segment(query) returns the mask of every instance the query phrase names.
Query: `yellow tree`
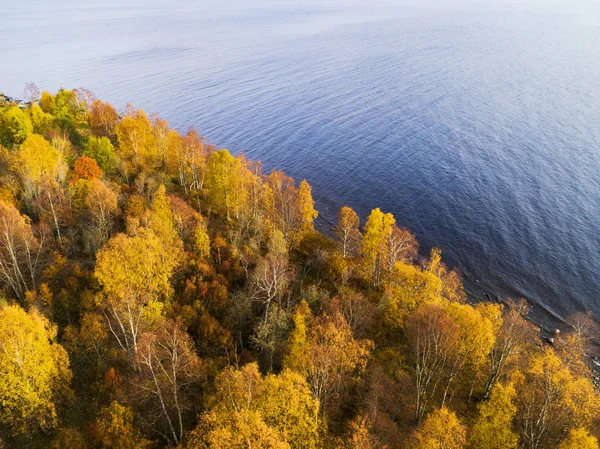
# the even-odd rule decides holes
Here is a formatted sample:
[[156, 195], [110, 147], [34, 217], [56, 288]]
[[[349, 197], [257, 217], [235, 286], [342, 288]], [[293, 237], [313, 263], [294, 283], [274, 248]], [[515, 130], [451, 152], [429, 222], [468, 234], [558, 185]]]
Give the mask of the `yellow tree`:
[[436, 275], [442, 281], [441, 292], [442, 296], [451, 301], [464, 302], [466, 298], [460, 275], [457, 270], [448, 270], [447, 268], [441, 259], [441, 249], [433, 248], [430, 255], [430, 259], [427, 265], [427, 270]]
[[[319, 401], [323, 413], [332, 408], [337, 398], [343, 389], [348, 386], [363, 373], [368, 362], [373, 343], [369, 340], [357, 340], [353, 337], [351, 329], [342, 316], [338, 313], [333, 316], [323, 315], [314, 319], [309, 331], [307, 351], [296, 351], [297, 356], [295, 360], [291, 360], [298, 371], [306, 377], [314, 395]], [[304, 360], [298, 360], [302, 354], [306, 356]]]
[[496, 338], [488, 359], [487, 377], [483, 392], [483, 399], [488, 398], [493, 387], [496, 383], [518, 359], [519, 357], [537, 337], [532, 325], [525, 320], [529, 310], [529, 307], [524, 300], [516, 301], [511, 300], [503, 311], [501, 322], [496, 332]]
[[504, 386], [498, 382], [494, 387], [488, 401], [480, 405], [479, 409], [479, 413], [472, 429], [469, 441], [470, 447], [474, 449], [517, 449], [519, 440], [518, 436], [513, 430], [513, 421], [518, 409], [514, 403], [516, 393], [513, 384]]
[[118, 199], [115, 192], [99, 179], [92, 179], [89, 183], [85, 200], [85, 205], [91, 219], [91, 227], [86, 233], [86, 237], [91, 247], [92, 252], [95, 253], [110, 237], [113, 225], [113, 222], [119, 211], [118, 206]]
[[362, 237], [359, 227], [360, 225], [360, 218], [353, 209], [347, 206], [343, 206], [338, 213], [338, 221], [336, 227], [336, 232], [342, 254], [344, 258], [350, 257], [358, 255], [360, 248]]
[[299, 184], [298, 191], [298, 199], [302, 217], [301, 232], [304, 233], [314, 231], [314, 221], [317, 217], [318, 213], [314, 208], [314, 201], [312, 195], [312, 189], [306, 180], [302, 180]]
[[466, 445], [466, 428], [461, 424], [459, 419], [454, 412], [443, 407], [436, 410], [427, 416], [421, 427], [417, 431], [415, 435], [416, 442], [415, 449], [463, 449]]
[[488, 357], [495, 340], [494, 327], [492, 322], [488, 317], [481, 313], [479, 309], [467, 304], [449, 303], [446, 307], [449, 315], [454, 322], [457, 333], [456, 340], [453, 345], [453, 352], [445, 371], [445, 382], [441, 404], [443, 408], [456, 379], [461, 376], [466, 377], [465, 381], [468, 385], [472, 385], [470, 381], [475, 377]]
[[208, 191], [208, 199], [210, 203], [217, 211], [226, 215], [229, 221], [230, 215], [235, 208], [243, 192], [235, 190], [239, 180], [239, 172], [241, 168], [241, 161], [230, 154], [228, 150], [222, 149], [210, 155], [207, 166], [206, 187]]
[[132, 358], [137, 354], [139, 335], [146, 322], [152, 318], [152, 314], [161, 309], [159, 301], [170, 298], [172, 291], [170, 279], [175, 269], [180, 263], [179, 254], [164, 251], [163, 241], [151, 231], [142, 228], [135, 237], [117, 233], [98, 253], [95, 271], [95, 275], [104, 289], [97, 299], [103, 309], [111, 331], [120, 347]]
[[297, 189], [293, 179], [280, 171], [272, 171], [267, 178], [265, 188], [264, 203], [272, 226], [283, 234], [289, 248], [293, 247], [306, 233], [314, 229], [313, 222], [317, 215], [314, 205], [310, 186], [304, 179]]
[[441, 282], [439, 278], [429, 271], [423, 271], [419, 267], [400, 262], [396, 262], [390, 274], [389, 281], [385, 287], [385, 293], [382, 299], [383, 304], [382, 311], [382, 323], [394, 330], [402, 327], [404, 320], [408, 314], [426, 302], [441, 302]]
[[364, 227], [364, 233], [361, 251], [364, 257], [365, 270], [369, 280], [376, 286], [381, 283], [383, 272], [385, 268], [385, 261], [388, 250], [389, 238], [392, 232], [395, 220], [391, 213], [384, 214], [379, 208], [375, 208], [370, 214]]
[[119, 148], [125, 158], [131, 160], [136, 168], [148, 166], [153, 166], [157, 161], [152, 124], [143, 110], [139, 109], [132, 112], [123, 118], [115, 127], [115, 131], [119, 145]]
[[183, 245], [175, 227], [173, 214], [171, 210], [171, 200], [167, 197], [164, 185], [160, 185], [153, 197], [151, 205], [150, 228], [163, 242], [165, 252], [170, 252], [172, 256], [181, 257]]
[[587, 430], [580, 428], [570, 430], [569, 435], [559, 444], [558, 449], [598, 449], [599, 446], [597, 438], [589, 434]]
[[57, 426], [58, 422], [57, 411], [60, 401], [65, 399], [70, 385], [71, 375], [67, 353], [56, 341], [57, 329], [34, 309], [28, 313], [18, 306], [2, 304], [0, 308], [0, 405], [0, 425], [4, 427], [8, 434], [15, 436], [27, 436], [39, 430], [47, 431]]
[[35, 237], [31, 227], [29, 217], [22, 215], [13, 205], [0, 200], [0, 279], [4, 285], [9, 287], [18, 299], [24, 300], [26, 290], [35, 290], [40, 269], [40, 257], [43, 246], [43, 239], [39, 240]]
[[133, 411], [129, 408], [121, 405], [114, 400], [109, 406], [101, 410], [97, 418], [94, 426], [97, 438], [104, 448], [111, 449], [145, 449], [151, 447], [151, 442], [143, 438], [139, 431], [134, 426], [134, 422]]
[[347, 442], [346, 447], [348, 449], [386, 449], [387, 445], [383, 444], [376, 436], [372, 434], [369, 428], [369, 419], [362, 415], [353, 420], [350, 426], [350, 437]]
[[516, 417], [517, 427], [521, 435], [522, 442], [532, 449], [537, 449], [545, 447], [549, 444], [557, 444], [571, 427], [590, 428], [600, 407], [599, 399], [590, 380], [584, 377], [574, 376], [556, 354], [549, 348], [535, 355], [528, 363], [523, 375], [518, 378], [516, 403], [519, 411]]
[[60, 180], [64, 179], [66, 170], [62, 162], [62, 158], [59, 152], [46, 140], [42, 136], [35, 134], [30, 134], [19, 148], [14, 157], [11, 166], [12, 170], [19, 178], [24, 197], [29, 200], [38, 197], [41, 192], [41, 187], [44, 179], [56, 180]]
[[286, 370], [278, 375], [269, 375], [263, 378], [258, 370], [258, 366], [253, 363], [238, 369], [227, 367], [215, 380], [215, 395], [209, 400], [209, 407], [189, 439], [187, 449], [212, 448], [265, 448], [292, 448], [311, 449], [319, 447], [319, 435], [318, 402], [314, 399], [306, 382], [299, 374]]
[[308, 304], [303, 299], [296, 307], [293, 318], [293, 329], [288, 339], [288, 346], [286, 354], [284, 358], [284, 366], [293, 370], [300, 372], [304, 369], [304, 363], [308, 356], [309, 345], [308, 336], [308, 330], [312, 316]]

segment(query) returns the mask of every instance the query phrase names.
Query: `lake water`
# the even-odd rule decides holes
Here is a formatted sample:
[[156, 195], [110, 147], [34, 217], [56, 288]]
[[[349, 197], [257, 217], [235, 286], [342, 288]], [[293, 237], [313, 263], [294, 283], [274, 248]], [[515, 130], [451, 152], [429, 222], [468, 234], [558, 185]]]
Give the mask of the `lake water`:
[[535, 306], [535, 318], [551, 326], [570, 312], [590, 309], [600, 313], [600, 4], [590, 1], [385, 1], [323, 0], [317, 2], [216, 0], [194, 2], [118, 1], [3, 1], [0, 34], [0, 90], [19, 97], [27, 80], [47, 89], [86, 87], [122, 109], [128, 100], [150, 112], [158, 112], [182, 132], [193, 125], [214, 144], [262, 160], [267, 169], [280, 168], [311, 183], [320, 214], [333, 221], [340, 205], [351, 205], [365, 218], [371, 208], [379, 207], [394, 214], [399, 224], [415, 231], [425, 253], [434, 245], [441, 248], [448, 263], [461, 269], [469, 292], [476, 297], [488, 292], [501, 297], [527, 297]]

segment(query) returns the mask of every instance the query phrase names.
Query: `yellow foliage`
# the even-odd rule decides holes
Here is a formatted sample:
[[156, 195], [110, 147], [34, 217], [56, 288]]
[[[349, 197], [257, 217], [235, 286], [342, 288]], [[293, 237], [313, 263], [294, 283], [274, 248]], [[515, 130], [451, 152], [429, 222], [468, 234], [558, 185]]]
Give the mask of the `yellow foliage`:
[[390, 281], [385, 290], [383, 320], [385, 324], [394, 328], [400, 328], [407, 314], [426, 302], [438, 302], [442, 301], [441, 295], [441, 282], [439, 278], [429, 271], [423, 271], [415, 266], [399, 262], [395, 262], [390, 278]]
[[466, 428], [461, 423], [455, 413], [444, 407], [433, 411], [425, 420], [420, 428], [416, 433], [416, 442], [415, 449], [461, 449], [465, 447], [466, 443]]
[[117, 402], [113, 401], [110, 406], [102, 409], [96, 422], [96, 430], [97, 436], [103, 447], [109, 449], [145, 449], [150, 447], [150, 442], [142, 437], [133, 424], [133, 413], [131, 409], [121, 405]]
[[513, 420], [517, 412], [517, 406], [513, 403], [516, 393], [513, 385], [504, 386], [498, 382], [492, 390], [489, 400], [479, 407], [479, 414], [471, 432], [470, 441], [470, 447], [474, 449], [513, 449], [517, 448], [519, 439], [516, 433], [512, 430], [513, 424]]
[[13, 435], [27, 435], [40, 430], [47, 431], [58, 425], [57, 411], [58, 403], [67, 391], [71, 380], [71, 374], [67, 352], [55, 342], [57, 329], [34, 309], [28, 313], [16, 305], [2, 305], [0, 309], [0, 423], [8, 427]]
[[566, 439], [565, 439], [559, 444], [558, 449], [598, 449], [599, 446], [597, 438], [591, 435], [590, 435], [588, 431], [582, 428], [578, 428], [576, 429], [572, 429]]
[[46, 140], [42, 136], [35, 134], [30, 134], [20, 147], [16, 153], [11, 166], [12, 170], [19, 175], [21, 183], [21, 187], [25, 196], [29, 199], [39, 196], [41, 184], [44, 179], [60, 179], [64, 178], [65, 174], [60, 153]]
[[311, 449], [319, 447], [319, 433], [318, 402], [314, 399], [306, 382], [299, 374], [286, 370], [278, 375], [269, 375], [263, 378], [259, 372], [257, 364], [251, 363], [237, 370], [231, 367], [226, 368], [215, 380], [216, 394], [212, 399], [209, 411], [204, 414], [199, 425], [192, 434], [187, 449], [212, 448], [294, 448]]
[[368, 279], [372, 281], [374, 285], [379, 285], [382, 279], [383, 270], [385, 269], [385, 259], [387, 251], [387, 242], [395, 223], [395, 219], [391, 213], [384, 214], [378, 207], [370, 212], [370, 214], [364, 227], [364, 233], [361, 251], [364, 257], [365, 270]]

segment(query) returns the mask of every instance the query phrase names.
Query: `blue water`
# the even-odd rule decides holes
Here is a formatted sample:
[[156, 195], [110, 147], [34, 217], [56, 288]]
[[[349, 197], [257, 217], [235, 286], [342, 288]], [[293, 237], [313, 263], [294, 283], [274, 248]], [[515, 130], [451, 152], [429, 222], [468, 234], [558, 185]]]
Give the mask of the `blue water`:
[[102, 1], [3, 1], [0, 34], [0, 90], [19, 97], [27, 80], [49, 90], [85, 86], [122, 109], [128, 100], [148, 111], [158, 112], [182, 132], [192, 125], [216, 145], [262, 160], [266, 168], [280, 168], [311, 183], [321, 215], [332, 220], [341, 205], [351, 205], [365, 218], [371, 208], [379, 206], [395, 215], [399, 224], [415, 231], [425, 253], [433, 246], [441, 247], [448, 263], [461, 269], [471, 295], [524, 296], [535, 305], [535, 318], [553, 326], [569, 312], [590, 309], [600, 313], [600, 213], [600, 4], [590, 1], [391, 1], [322, 0], [317, 2], [216, 0], [202, 2]]

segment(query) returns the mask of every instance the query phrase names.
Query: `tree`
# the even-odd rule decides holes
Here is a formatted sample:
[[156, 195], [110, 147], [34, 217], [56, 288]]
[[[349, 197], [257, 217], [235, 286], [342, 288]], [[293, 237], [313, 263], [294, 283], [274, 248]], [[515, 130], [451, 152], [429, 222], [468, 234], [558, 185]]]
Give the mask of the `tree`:
[[64, 169], [60, 153], [54, 148], [42, 136], [35, 134], [31, 134], [25, 140], [19, 148], [14, 157], [12, 165], [12, 169], [19, 177], [23, 194], [26, 199], [33, 199], [38, 197], [41, 192], [41, 187], [45, 179], [56, 180], [61, 180], [64, 176]]
[[26, 101], [30, 103], [34, 103], [38, 101], [40, 98], [40, 91], [37, 85], [33, 82], [28, 82], [25, 84], [24, 91], [24, 97]]
[[398, 261], [408, 263], [416, 258], [418, 250], [418, 244], [414, 235], [409, 230], [393, 225], [387, 241], [386, 268], [390, 272]]
[[160, 185], [153, 197], [151, 205], [151, 213], [149, 226], [152, 231], [163, 241], [165, 252], [168, 251], [177, 256], [177, 258], [181, 257], [183, 246], [174, 224], [173, 212], [172, 214], [170, 199], [167, 197], [164, 185]]
[[267, 322], [270, 305], [275, 300], [280, 302], [289, 284], [293, 278], [293, 272], [289, 264], [286, 256], [279, 254], [268, 254], [265, 258], [261, 258], [258, 263], [252, 276], [252, 299], [263, 304], [265, 308], [264, 317], [264, 322]]
[[391, 213], [383, 214], [379, 208], [375, 208], [370, 214], [364, 227], [364, 233], [361, 251], [364, 257], [365, 270], [368, 278], [376, 287], [381, 283], [383, 272], [386, 266], [385, 261], [388, 251], [389, 239], [395, 223], [395, 219]]
[[52, 120], [52, 116], [49, 114], [44, 112], [38, 104], [34, 103], [26, 110], [26, 112], [33, 127], [33, 132], [37, 134], [43, 135], [47, 135], [50, 130]]
[[54, 97], [47, 91], [42, 91], [41, 97], [40, 100], [40, 107], [42, 108], [43, 112], [50, 114], [53, 112], [54, 106]]
[[101, 410], [95, 423], [95, 429], [97, 437], [102, 446], [108, 449], [145, 449], [150, 447], [150, 442], [142, 437], [138, 430], [134, 427], [133, 418], [133, 413], [131, 409], [113, 401], [109, 406]]
[[138, 364], [141, 368], [141, 377], [137, 386], [142, 399], [140, 406], [142, 418], [151, 429], [163, 437], [169, 444], [178, 445], [182, 442], [185, 430], [189, 422], [193, 394], [197, 388], [201, 373], [199, 360], [192, 340], [180, 323], [169, 320], [163, 320], [154, 332], [148, 332], [141, 336], [137, 358]]
[[523, 351], [536, 337], [531, 326], [525, 319], [530, 308], [524, 300], [519, 301], [508, 301], [508, 305], [501, 319], [501, 324], [496, 333], [496, 338], [490, 352], [487, 378], [483, 392], [483, 398], [487, 399], [493, 387], [500, 378], [515, 361]]
[[489, 400], [480, 405], [479, 409], [479, 413], [472, 430], [469, 442], [471, 448], [476, 449], [517, 449], [519, 440], [517, 435], [513, 430], [513, 421], [518, 409], [514, 403], [516, 393], [513, 384], [504, 386], [498, 382], [493, 388]]
[[212, 154], [208, 157], [206, 187], [208, 191], [208, 198], [211, 204], [217, 211], [226, 215], [229, 221], [231, 212], [235, 209], [237, 202], [241, 200], [240, 196], [245, 193], [241, 191], [236, 191], [237, 182], [239, 181], [239, 172], [241, 168], [241, 163], [240, 159], [233, 157], [227, 150], [223, 149]]
[[416, 433], [416, 442], [415, 449], [460, 449], [465, 447], [466, 443], [466, 428], [462, 425], [454, 412], [450, 411], [447, 408], [443, 407], [429, 414], [422, 425]]
[[407, 338], [408, 352], [412, 366], [416, 389], [415, 398], [415, 421], [420, 422], [424, 417], [430, 402], [436, 391], [438, 385], [457, 343], [457, 332], [456, 325], [442, 304], [426, 303], [408, 316], [404, 325], [405, 334]]
[[93, 254], [110, 238], [114, 220], [119, 211], [118, 206], [118, 196], [104, 183], [98, 179], [92, 179], [89, 185], [85, 199], [85, 205], [91, 219], [91, 225], [86, 233], [86, 239], [89, 243]]
[[91, 158], [86, 156], [82, 156], [76, 160], [73, 167], [72, 180], [76, 181], [81, 179], [86, 180], [99, 179], [103, 177], [103, 172], [100, 168], [95, 160]]
[[11, 289], [19, 300], [24, 300], [26, 290], [36, 290], [38, 277], [41, 268], [41, 257], [43, 245], [43, 238], [39, 240], [35, 237], [28, 217], [20, 214], [18, 210], [12, 205], [0, 200], [0, 280]]
[[532, 449], [538, 449], [550, 444], [556, 444], [560, 441], [570, 428], [576, 427], [589, 428], [600, 406], [598, 397], [590, 380], [586, 378], [574, 376], [555, 353], [549, 348], [533, 356], [522, 376], [517, 377], [519, 386], [516, 401], [518, 408], [516, 421], [522, 442]]
[[358, 255], [360, 248], [362, 236], [359, 228], [360, 224], [360, 218], [352, 208], [345, 206], [338, 211], [338, 220], [336, 228], [336, 232], [342, 254], [344, 258], [350, 257]]
[[495, 340], [493, 324], [479, 309], [466, 304], [450, 303], [446, 307], [449, 315], [456, 325], [456, 340], [453, 345], [453, 352], [445, 371], [445, 383], [441, 406], [444, 406], [449, 396], [453, 382], [461, 376], [466, 376], [466, 380], [475, 378], [481, 367], [487, 359]]
[[114, 129], [118, 122], [119, 117], [115, 109], [108, 103], [103, 102], [99, 100], [95, 100], [90, 105], [88, 118], [90, 125], [90, 127], [96, 136], [109, 138], [114, 135]]
[[309, 344], [308, 335], [308, 331], [312, 317], [310, 309], [307, 303], [303, 299], [296, 307], [292, 318], [293, 324], [293, 328], [288, 339], [287, 351], [284, 358], [284, 366], [295, 371], [300, 372], [304, 369], [303, 365], [308, 356]]
[[369, 420], [364, 416], [360, 416], [351, 422], [350, 429], [350, 437], [346, 446], [349, 449], [383, 449], [388, 448], [377, 437], [370, 432], [369, 425]]
[[142, 167], [151, 167], [157, 162], [152, 125], [146, 114], [143, 110], [138, 109], [125, 116], [115, 127], [115, 131], [120, 150], [122, 155], [133, 163], [134, 167], [138, 169]]
[[334, 405], [334, 401], [339, 395], [341, 391], [364, 372], [373, 346], [372, 342], [368, 340], [356, 340], [352, 335], [351, 329], [341, 315], [337, 314], [333, 316], [323, 315], [315, 319], [310, 329], [308, 349], [304, 352], [306, 358], [302, 360], [295, 360], [294, 364], [301, 373], [305, 375], [314, 395], [319, 401], [323, 413]]
[[84, 436], [81, 432], [74, 428], [62, 428], [58, 433], [52, 444], [52, 449], [86, 449], [87, 444]]
[[436, 248], [432, 248], [429, 261], [427, 265], [427, 270], [437, 276], [441, 282], [441, 296], [451, 301], [460, 302], [465, 302], [466, 297], [460, 275], [456, 270], [449, 270], [441, 260], [441, 250]]
[[66, 400], [71, 378], [67, 353], [56, 341], [57, 329], [34, 309], [27, 314], [20, 306], [0, 304], [0, 405], [0, 425], [6, 429], [7, 434], [14, 436], [24, 436], [40, 431], [49, 431], [58, 425], [58, 409], [62, 401]]
[[116, 235], [98, 252], [95, 273], [96, 277], [103, 287], [103, 291], [98, 300], [103, 309], [111, 331], [120, 347], [125, 350], [131, 359], [137, 354], [140, 333], [145, 323], [152, 318], [151, 314], [161, 309], [159, 301], [167, 299], [171, 296], [173, 290], [169, 279], [180, 262], [178, 254], [164, 253], [163, 241], [150, 230], [140, 230], [136, 236]]
[[50, 111], [55, 118], [67, 120], [73, 122], [80, 122], [84, 120], [86, 105], [78, 99], [75, 91], [71, 90], [60, 89], [53, 98], [53, 106], [51, 111]]
[[396, 262], [389, 276], [389, 282], [385, 285], [384, 295], [382, 299], [382, 320], [385, 325], [392, 329], [396, 329], [401, 328], [407, 315], [423, 304], [429, 302], [441, 302], [441, 282], [439, 278], [429, 271], [423, 271], [419, 267], [401, 262]]
[[206, 259], [210, 256], [210, 238], [208, 234], [206, 225], [204, 221], [200, 221], [195, 227], [193, 233], [193, 246], [194, 250], [199, 257]]
[[2, 115], [2, 120], [0, 120], [0, 124], [2, 125], [2, 131], [0, 134], [2, 144], [3, 143], [9, 147], [20, 144], [32, 133], [33, 127], [31, 122], [22, 109], [17, 106], [13, 106], [5, 111]]
[[318, 217], [318, 212], [314, 208], [314, 201], [312, 195], [312, 189], [306, 180], [302, 180], [299, 184], [298, 193], [298, 199], [302, 217], [301, 233], [314, 232], [314, 220]]
[[256, 364], [248, 364], [239, 369], [228, 367], [215, 380], [215, 394], [209, 403], [209, 408], [192, 434], [186, 447], [190, 449], [209, 448], [283, 448], [316, 449], [319, 445], [319, 434], [318, 403], [313, 397], [304, 379], [296, 373], [286, 370], [278, 375], [261, 376]]
[[259, 352], [267, 357], [268, 364], [267, 366], [269, 371], [273, 372], [275, 361], [275, 356], [279, 353], [287, 335], [287, 331], [289, 327], [289, 314], [279, 306], [275, 305], [269, 309], [266, 320], [259, 321], [255, 327], [255, 332], [251, 337], [251, 341], [253, 345]]
[[283, 234], [289, 248], [293, 247], [306, 234], [314, 229], [313, 221], [318, 216], [315, 209], [310, 186], [304, 179], [297, 189], [293, 179], [280, 171], [272, 171], [267, 178], [264, 199], [265, 205], [271, 224]]
[[117, 156], [112, 143], [107, 137], [96, 137], [92, 136], [88, 141], [85, 148], [84, 155], [93, 159], [94, 159], [102, 170], [110, 174], [114, 171], [117, 165]]
[[565, 439], [559, 444], [558, 449], [598, 449], [598, 442], [597, 438], [589, 434], [587, 430], [580, 428], [575, 429], [571, 429], [567, 438]]
[[[160, 126], [160, 122], [157, 121], [154, 128], [157, 135], [157, 142], [160, 142], [159, 149], [163, 155], [163, 159], [168, 167], [170, 172], [177, 175], [180, 184], [186, 193], [193, 192], [197, 192], [204, 188], [204, 182], [206, 178], [207, 168], [207, 159], [208, 155], [203, 141], [196, 130], [190, 129], [187, 134], [183, 137], [173, 131], [165, 133]], [[218, 170], [217, 166], [224, 164], [221, 168], [225, 168], [225, 172], [215, 173], [217, 177], [222, 176], [226, 176], [227, 164], [233, 162], [223, 153], [218, 157], [219, 163], [214, 159], [211, 168]], [[217, 185], [222, 188], [227, 188], [226, 184], [219, 184], [220, 180], [212, 178], [213, 184], [210, 186], [218, 189]], [[216, 185], [213, 181], [217, 181]]]

